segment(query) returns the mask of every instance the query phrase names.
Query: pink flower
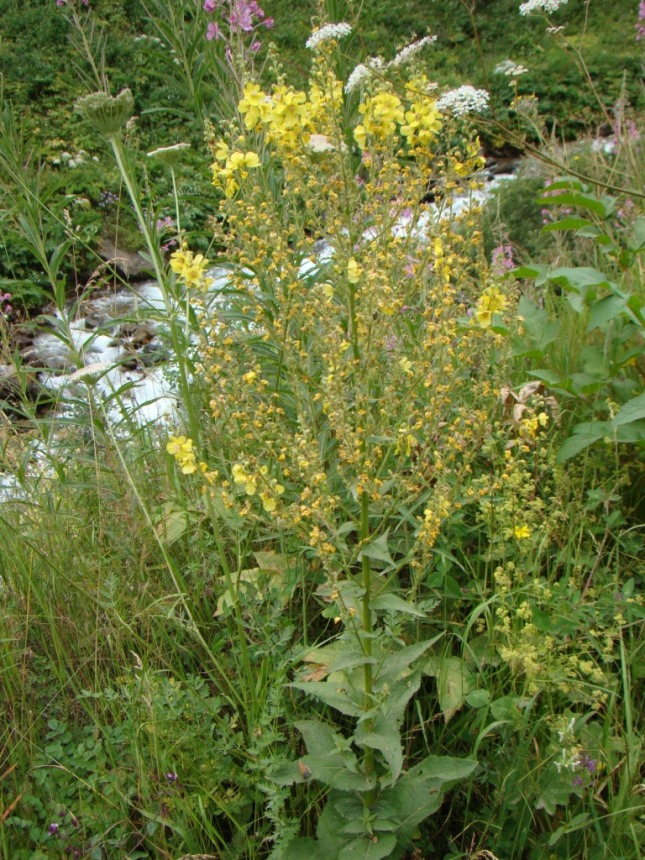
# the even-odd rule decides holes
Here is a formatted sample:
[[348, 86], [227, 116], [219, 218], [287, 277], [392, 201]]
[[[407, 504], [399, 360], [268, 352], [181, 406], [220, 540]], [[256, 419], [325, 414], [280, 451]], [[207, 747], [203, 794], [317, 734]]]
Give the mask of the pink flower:
[[208, 13], [214, 12], [217, 4], [217, 0], [204, 0], [203, 7], [204, 11]]
[[208, 24], [206, 38], [210, 41], [214, 39], [218, 39], [223, 38], [222, 32], [218, 24], [212, 22]]

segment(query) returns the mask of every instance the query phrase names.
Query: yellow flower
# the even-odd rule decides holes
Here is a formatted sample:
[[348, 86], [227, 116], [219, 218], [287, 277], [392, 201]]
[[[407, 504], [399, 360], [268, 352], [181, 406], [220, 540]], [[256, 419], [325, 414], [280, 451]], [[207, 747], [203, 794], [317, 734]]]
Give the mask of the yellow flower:
[[475, 317], [479, 325], [484, 328], [489, 327], [492, 323], [493, 314], [502, 313], [506, 309], [507, 301], [500, 289], [496, 287], [490, 287], [485, 289], [480, 298], [475, 313]]
[[347, 264], [347, 276], [349, 283], [354, 284], [358, 283], [361, 274], [361, 270], [359, 266], [354, 258], [350, 258]]
[[248, 83], [244, 86], [243, 93], [243, 97], [238, 105], [238, 109], [244, 118], [244, 123], [247, 129], [253, 130], [266, 115], [268, 109], [267, 96], [256, 83]]
[[517, 524], [514, 528], [514, 536], [517, 540], [521, 540], [528, 539], [531, 534], [529, 527], [527, 525], [517, 526]]
[[182, 435], [180, 436], [170, 436], [166, 448], [167, 452], [175, 458], [181, 469], [182, 473], [187, 474], [192, 474], [197, 471], [197, 467], [192, 440]]
[[363, 117], [363, 123], [357, 126], [354, 132], [354, 136], [361, 148], [365, 148], [367, 134], [379, 139], [384, 139], [394, 134], [396, 130], [396, 125], [404, 122], [405, 117], [401, 100], [394, 93], [381, 92], [369, 98], [359, 106], [359, 111]]
[[413, 366], [411, 361], [406, 357], [400, 358], [399, 364], [401, 368], [406, 375], [413, 376]]
[[247, 495], [251, 496], [255, 494], [257, 487], [255, 479], [246, 473], [243, 467], [239, 464], [235, 464], [232, 468], [232, 472], [234, 483], [240, 485], [244, 485], [244, 490]]
[[171, 254], [170, 261], [170, 266], [173, 272], [189, 287], [202, 287], [206, 285], [205, 272], [210, 262], [201, 254], [195, 255], [189, 250], [183, 248]]

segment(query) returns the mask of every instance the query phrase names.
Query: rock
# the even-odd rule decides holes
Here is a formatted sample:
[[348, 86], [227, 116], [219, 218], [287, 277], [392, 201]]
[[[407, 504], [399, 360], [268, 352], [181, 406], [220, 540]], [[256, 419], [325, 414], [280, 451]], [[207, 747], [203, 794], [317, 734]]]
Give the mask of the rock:
[[127, 278], [135, 278], [142, 275], [153, 273], [153, 267], [140, 253], [131, 251], [121, 248], [117, 248], [111, 239], [104, 239], [98, 250], [99, 255], [107, 262], [111, 264]]
[[19, 400], [26, 396], [29, 399], [36, 399], [41, 390], [41, 385], [35, 373], [27, 371], [19, 371], [14, 364], [3, 365], [0, 365], [0, 400], [13, 401]]

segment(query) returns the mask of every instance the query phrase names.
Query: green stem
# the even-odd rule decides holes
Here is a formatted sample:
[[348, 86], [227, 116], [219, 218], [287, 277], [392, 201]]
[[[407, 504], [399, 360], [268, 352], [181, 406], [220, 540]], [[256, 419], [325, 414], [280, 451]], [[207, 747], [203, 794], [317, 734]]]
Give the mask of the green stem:
[[[362, 558], [362, 581], [364, 592], [362, 600], [362, 620], [364, 639], [362, 644], [364, 653], [367, 660], [364, 666], [364, 710], [370, 710], [373, 706], [373, 667], [370, 659], [373, 653], [372, 633], [373, 633], [371, 602], [371, 567], [369, 558], [363, 553]], [[360, 535], [362, 547], [368, 542], [370, 534], [369, 521], [369, 497], [367, 492], [363, 491], [361, 498], [361, 526]], [[373, 778], [375, 766], [375, 757], [374, 750], [368, 747], [365, 751], [363, 762], [364, 775], [368, 779]], [[371, 806], [375, 800], [374, 790], [370, 790], [364, 794], [364, 802], [367, 807]], [[373, 720], [366, 720], [365, 730], [371, 733], [373, 726]]]
[[186, 351], [180, 337], [165, 271], [165, 267], [158, 245], [153, 239], [145, 216], [140, 204], [136, 188], [129, 171], [123, 147], [119, 138], [113, 134], [109, 138], [117, 164], [136, 214], [154, 269], [156, 278], [162, 293], [169, 326], [170, 336], [179, 371], [182, 400], [187, 412], [190, 437], [198, 444], [201, 435], [198, 411], [193, 400], [185, 359]]

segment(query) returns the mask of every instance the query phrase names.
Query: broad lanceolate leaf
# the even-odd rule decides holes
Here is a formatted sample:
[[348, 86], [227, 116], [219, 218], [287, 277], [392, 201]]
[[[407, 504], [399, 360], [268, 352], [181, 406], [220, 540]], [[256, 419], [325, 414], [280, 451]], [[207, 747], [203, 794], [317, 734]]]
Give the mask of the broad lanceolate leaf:
[[398, 596], [389, 592], [377, 596], [371, 602], [371, 609], [385, 611], [400, 612], [418, 617], [425, 617], [425, 613], [421, 611]]
[[351, 692], [343, 688], [339, 688], [335, 685], [327, 682], [312, 681], [310, 682], [294, 682], [290, 686], [315, 697], [325, 704], [336, 709], [347, 716], [358, 717], [363, 714], [362, 702], [359, 702], [353, 697]]
[[356, 744], [363, 748], [367, 747], [380, 752], [387, 765], [390, 769], [391, 775], [389, 780], [382, 780], [383, 785], [388, 783], [394, 785], [401, 774], [403, 763], [403, 755], [401, 739], [398, 724], [390, 722], [387, 726], [381, 726], [380, 732], [364, 732], [357, 731], [355, 738]]
[[399, 678], [403, 670], [407, 669], [429, 649], [434, 644], [438, 641], [442, 634], [439, 635], [430, 640], [405, 647], [389, 655], [383, 660], [376, 673], [375, 680], [378, 684], [386, 683], [390, 684]]
[[611, 422], [587, 422], [576, 426], [573, 430], [573, 434], [564, 442], [557, 455], [556, 462], [561, 463], [577, 455], [583, 450], [606, 436], [611, 434]]
[[633, 398], [623, 405], [615, 416], [612, 422], [614, 426], [619, 426], [631, 423], [645, 418], [645, 393]]
[[456, 657], [430, 657], [425, 668], [427, 674], [435, 676], [437, 680], [438, 695], [440, 707], [446, 723], [453, 717], [455, 713], [463, 707], [467, 696], [476, 686], [472, 671], [464, 661]]

